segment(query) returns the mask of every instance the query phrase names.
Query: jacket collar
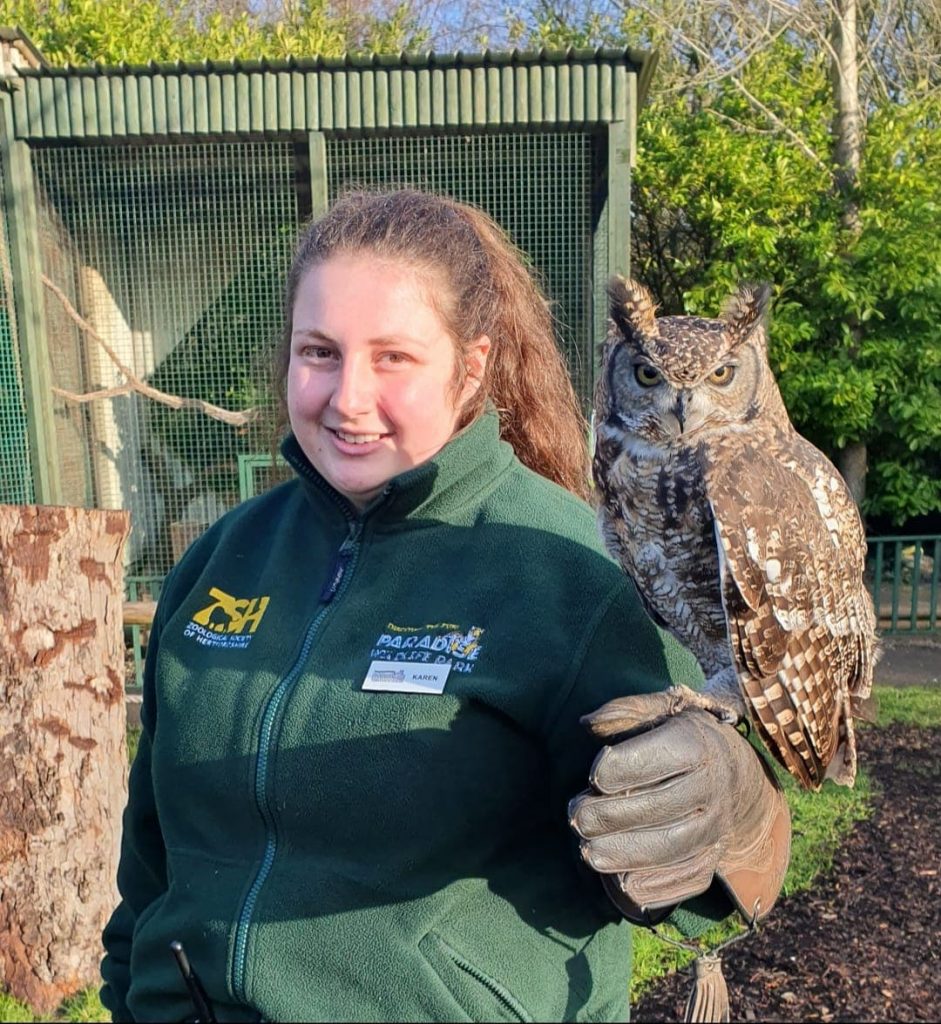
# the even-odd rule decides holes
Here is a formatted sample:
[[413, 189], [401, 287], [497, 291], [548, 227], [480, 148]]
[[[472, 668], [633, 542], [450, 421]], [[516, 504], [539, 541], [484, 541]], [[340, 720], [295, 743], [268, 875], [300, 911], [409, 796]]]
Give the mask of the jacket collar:
[[363, 518], [385, 527], [422, 525], [430, 521], [450, 520], [474, 497], [492, 483], [513, 463], [514, 454], [510, 445], [499, 439], [499, 416], [491, 406], [484, 414], [457, 434], [431, 459], [391, 479], [382, 493], [364, 510], [360, 511], [330, 485], [310, 463], [293, 434], [287, 436], [281, 446], [282, 455], [298, 475], [308, 497], [319, 510], [332, 506], [341, 510], [347, 519]]

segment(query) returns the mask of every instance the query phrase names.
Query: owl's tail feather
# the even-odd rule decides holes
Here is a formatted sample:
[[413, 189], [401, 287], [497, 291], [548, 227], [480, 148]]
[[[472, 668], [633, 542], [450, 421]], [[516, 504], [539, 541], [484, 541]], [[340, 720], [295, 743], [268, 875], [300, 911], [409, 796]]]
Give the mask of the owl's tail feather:
[[838, 784], [853, 788], [857, 772], [857, 763], [856, 740], [854, 722], [853, 699], [850, 695], [846, 695], [841, 709], [842, 713], [838, 725], [838, 744], [832, 760], [828, 766], [824, 777], [831, 779]]
[[830, 779], [837, 784], [851, 788], [854, 786], [857, 769], [857, 762], [855, 748], [844, 741], [839, 744], [833, 759], [827, 767], [824, 778]]
[[874, 725], [878, 720], [879, 702], [876, 694], [871, 692], [867, 697], [860, 697], [856, 695], [851, 696], [852, 717]]

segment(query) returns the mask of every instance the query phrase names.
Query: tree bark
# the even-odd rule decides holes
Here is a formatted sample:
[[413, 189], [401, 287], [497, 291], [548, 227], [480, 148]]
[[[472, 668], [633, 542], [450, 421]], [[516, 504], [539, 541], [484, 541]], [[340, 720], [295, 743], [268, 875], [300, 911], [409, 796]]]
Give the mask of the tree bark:
[[836, 169], [836, 183], [844, 202], [842, 217], [843, 225], [855, 241], [861, 231], [861, 222], [855, 192], [861, 160], [861, 111], [858, 73], [857, 0], [838, 0], [834, 5], [831, 41], [833, 47], [832, 76], [835, 110], [833, 126], [833, 152]]
[[[835, 182], [844, 203], [840, 221], [847, 234], [850, 255], [862, 231], [862, 226], [856, 193], [862, 146], [862, 119], [859, 88], [857, 26], [857, 0], [836, 0], [833, 6], [831, 42], [833, 50], [832, 81], [835, 109], [833, 125], [833, 154], [836, 171]], [[845, 446], [838, 455], [838, 466], [859, 509], [865, 496], [867, 470], [867, 447], [864, 439], [859, 439]], [[853, 341], [851, 355], [855, 358], [863, 333], [861, 324], [855, 321], [850, 324]]]
[[127, 792], [122, 615], [123, 579], [122, 550], [130, 526], [127, 512], [39, 506], [0, 506], [0, 937], [0, 986], [47, 1018], [63, 999], [96, 981], [101, 953], [100, 932], [117, 900], [115, 885], [122, 813]]
[[862, 505], [866, 492], [866, 478], [868, 469], [867, 458], [867, 446], [862, 442], [848, 444], [838, 452], [837, 466], [846, 483], [852, 497], [858, 508]]

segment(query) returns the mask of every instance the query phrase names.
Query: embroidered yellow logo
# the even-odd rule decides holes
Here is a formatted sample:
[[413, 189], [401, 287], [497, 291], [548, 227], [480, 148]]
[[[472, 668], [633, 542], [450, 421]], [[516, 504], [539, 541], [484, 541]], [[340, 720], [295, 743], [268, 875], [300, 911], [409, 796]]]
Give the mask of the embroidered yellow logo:
[[255, 632], [269, 603], [269, 596], [242, 599], [234, 597], [213, 586], [209, 591], [209, 596], [213, 599], [212, 603], [193, 615], [192, 621], [217, 633], [242, 634], [248, 626], [249, 633]]

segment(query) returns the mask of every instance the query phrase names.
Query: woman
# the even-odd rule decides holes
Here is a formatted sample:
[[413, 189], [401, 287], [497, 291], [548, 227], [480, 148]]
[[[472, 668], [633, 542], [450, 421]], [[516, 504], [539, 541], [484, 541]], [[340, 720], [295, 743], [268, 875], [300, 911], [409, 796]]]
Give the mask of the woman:
[[[132, 771], [119, 877], [122, 900], [105, 932], [104, 1001], [116, 1018], [181, 1020], [194, 1012], [167, 946], [181, 940], [221, 1020], [613, 1019], [625, 1016], [630, 935], [593, 873], [581, 865], [566, 819], [567, 801], [581, 788], [597, 747], [578, 719], [612, 697], [655, 690], [694, 671], [692, 661], [645, 617], [632, 586], [602, 553], [585, 497], [589, 477], [583, 420], [555, 345], [547, 306], [518, 255], [487, 216], [447, 199], [409, 191], [346, 196], [302, 237], [289, 275], [277, 374], [291, 431], [282, 449], [298, 478], [235, 509], [195, 542], [164, 583], [147, 657], [140, 749]], [[579, 798], [571, 811], [585, 859], [606, 871], [613, 904], [643, 918], [723, 879], [721, 862], [698, 872], [697, 886], [651, 883], [638, 900], [630, 881], [651, 851], [631, 841], [638, 799], [620, 793], [632, 751], [672, 732], [672, 722], [613, 748], [595, 778], [596, 792]], [[776, 799], [757, 758], [734, 730], [682, 716], [677, 721], [746, 751], [741, 776], [749, 805]], [[702, 847], [738, 851], [738, 820], [703, 830], [698, 812], [679, 830], [680, 862]], [[643, 785], [644, 831], [664, 806], [656, 778]], [[701, 737], [684, 740], [694, 764], [711, 757]], [[719, 806], [730, 782], [726, 772], [705, 798]], [[670, 864], [670, 842], [657, 846], [657, 864]]]

